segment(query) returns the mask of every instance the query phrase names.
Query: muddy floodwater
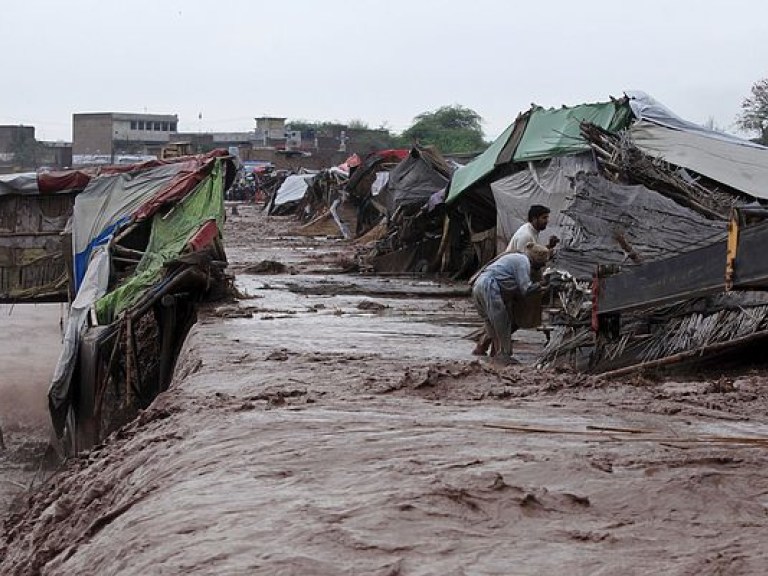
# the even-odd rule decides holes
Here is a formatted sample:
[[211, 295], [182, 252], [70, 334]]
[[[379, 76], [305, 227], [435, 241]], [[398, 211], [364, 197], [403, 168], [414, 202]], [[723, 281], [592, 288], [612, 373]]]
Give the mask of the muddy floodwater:
[[5, 514], [14, 499], [34, 483], [50, 433], [50, 423], [47, 406], [46, 393], [60, 350], [61, 338], [60, 321], [64, 312], [61, 304], [16, 305], [0, 304], [0, 428], [3, 434], [5, 450], [0, 449], [0, 514]]
[[[768, 377], [758, 369], [666, 379], [635, 376], [611, 381], [564, 371], [539, 371], [529, 366], [545, 341], [540, 331], [519, 332], [513, 349], [524, 365], [497, 370], [469, 354], [474, 344], [465, 337], [480, 325], [467, 297], [467, 285], [412, 278], [377, 278], [341, 273], [355, 246], [336, 239], [299, 237], [290, 218], [266, 218], [252, 207], [242, 206], [227, 222], [227, 247], [240, 299], [205, 305], [182, 351], [171, 388], [136, 419], [89, 452], [72, 459], [47, 484], [28, 494], [6, 519], [0, 547], [0, 575], [68, 574], [503, 575], [763, 575], [768, 565]], [[284, 267], [253, 266], [266, 261], [280, 262]]]

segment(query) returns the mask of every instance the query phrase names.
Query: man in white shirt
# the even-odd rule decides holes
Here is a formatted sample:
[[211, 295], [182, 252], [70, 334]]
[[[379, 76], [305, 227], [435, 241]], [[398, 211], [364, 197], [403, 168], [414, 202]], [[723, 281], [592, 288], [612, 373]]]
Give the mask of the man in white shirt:
[[[550, 209], [542, 205], [533, 205], [529, 208], [528, 215], [528, 221], [519, 228], [512, 237], [505, 251], [506, 252], [524, 253], [526, 246], [531, 243], [539, 244], [539, 233], [547, 228], [550, 213]], [[559, 240], [556, 235], [552, 235], [549, 240], [547, 247], [550, 251], [556, 246]]]

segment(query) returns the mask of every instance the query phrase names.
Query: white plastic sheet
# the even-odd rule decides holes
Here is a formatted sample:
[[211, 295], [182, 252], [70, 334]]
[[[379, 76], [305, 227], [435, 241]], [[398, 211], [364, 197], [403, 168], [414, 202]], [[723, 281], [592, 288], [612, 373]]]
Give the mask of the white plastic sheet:
[[630, 132], [634, 144], [642, 151], [652, 156], [661, 158], [670, 163], [691, 170], [757, 198], [768, 199], [768, 148], [736, 145], [726, 140], [709, 137], [701, 133], [678, 130], [646, 121], [640, 121], [631, 127]]
[[299, 175], [291, 175], [287, 177], [277, 192], [274, 201], [274, 206], [278, 206], [292, 202], [300, 201], [304, 196], [315, 175], [313, 174], [303, 174]]
[[566, 236], [564, 228], [572, 225], [572, 221], [562, 212], [568, 207], [570, 199], [571, 179], [580, 171], [594, 171], [594, 164], [591, 154], [580, 154], [573, 156], [556, 157], [548, 161], [530, 162], [526, 169], [491, 183], [491, 188], [497, 208], [497, 252], [503, 251], [516, 230], [527, 221], [527, 214], [531, 205], [536, 204], [547, 206], [551, 211], [548, 228], [540, 234], [539, 241], [545, 245], [549, 237], [554, 234], [563, 240]]

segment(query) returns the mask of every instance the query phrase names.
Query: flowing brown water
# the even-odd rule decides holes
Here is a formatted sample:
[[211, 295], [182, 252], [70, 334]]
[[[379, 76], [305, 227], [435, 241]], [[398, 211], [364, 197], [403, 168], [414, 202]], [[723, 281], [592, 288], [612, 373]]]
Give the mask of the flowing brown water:
[[[670, 382], [635, 378], [611, 382], [576, 374], [535, 370], [525, 365], [497, 371], [469, 355], [473, 343], [461, 337], [478, 322], [465, 297], [422, 294], [430, 287], [413, 279], [320, 278], [303, 274], [341, 247], [332, 241], [263, 240], [264, 230], [287, 225], [244, 210], [227, 224], [235, 267], [268, 258], [296, 265], [298, 274], [242, 277], [243, 301], [204, 308], [183, 349], [172, 387], [136, 420], [89, 453], [69, 462], [65, 471], [29, 499], [26, 509], [9, 519], [0, 547], [0, 573], [14, 575], [143, 574], [430, 575], [438, 574], [699, 575], [763, 575], [768, 564], [768, 379], [762, 371]], [[542, 343], [541, 333], [521, 333], [514, 349], [525, 363]], [[386, 284], [396, 284], [398, 297], [384, 297]], [[422, 295], [408, 299], [399, 295], [409, 287]], [[375, 307], [364, 291], [376, 292]]]

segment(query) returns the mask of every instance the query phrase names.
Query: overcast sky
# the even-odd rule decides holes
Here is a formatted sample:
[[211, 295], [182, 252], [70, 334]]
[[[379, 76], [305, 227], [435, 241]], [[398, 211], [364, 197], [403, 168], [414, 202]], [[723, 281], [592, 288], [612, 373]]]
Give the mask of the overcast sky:
[[755, 81], [768, 76], [768, 3], [751, 0], [646, 0], [634, 3], [602, 0], [469, 0], [271, 0], [3, 0], [0, 22], [0, 51], [3, 55], [0, 124], [34, 125], [39, 140], [71, 140], [71, 114], [79, 112], [142, 112], [179, 115], [179, 131], [253, 131], [255, 117], [265, 115], [320, 121], [361, 120], [374, 127], [382, 124], [397, 132], [406, 129], [418, 113], [458, 103], [476, 111], [483, 118], [486, 137], [493, 138], [533, 103], [549, 107], [604, 100], [633, 88], [645, 91], [686, 119], [702, 124], [712, 117], [718, 126], [732, 130], [740, 105]]

